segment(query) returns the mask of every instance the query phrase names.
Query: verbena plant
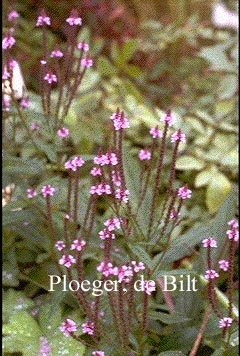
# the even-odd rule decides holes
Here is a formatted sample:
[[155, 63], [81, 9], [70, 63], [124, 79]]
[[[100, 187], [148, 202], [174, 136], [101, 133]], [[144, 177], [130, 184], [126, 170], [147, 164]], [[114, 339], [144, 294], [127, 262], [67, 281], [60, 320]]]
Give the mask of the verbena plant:
[[[128, 153], [128, 146], [124, 144], [125, 131], [131, 130], [131, 122], [118, 107], [110, 118], [109, 141], [97, 149], [96, 156], [75, 154], [71, 148], [71, 132], [64, 126], [67, 115], [86, 72], [93, 64], [92, 58], [87, 54], [89, 47], [85, 40], [77, 44], [77, 33], [82, 21], [75, 9], [67, 20], [69, 28], [65, 49], [58, 45], [49, 51], [47, 37], [47, 27], [51, 25], [51, 20], [43, 9], [35, 24], [42, 29], [42, 57], [40, 63], [40, 90], [42, 113], [38, 122], [27, 115], [29, 101], [22, 86], [17, 88], [14, 75], [19, 67], [11, 56], [11, 48], [15, 45], [14, 28], [18, 14], [12, 9], [7, 16], [13, 26], [4, 35], [3, 99], [4, 141], [3, 154], [6, 166], [6, 180], [8, 184], [4, 203], [9, 220], [5, 222], [5, 233], [12, 236], [14, 248], [6, 256], [6, 270], [17, 267], [16, 255], [26, 246], [19, 236], [29, 236], [25, 239], [34, 243], [33, 258], [19, 258], [19, 268], [24, 267], [19, 278], [46, 290], [54, 301], [49, 311], [43, 308], [39, 316], [32, 309], [32, 316], [18, 309], [29, 309], [21, 302], [12, 301], [11, 292], [6, 293], [6, 306], [16, 303], [13, 313], [6, 310], [5, 341], [6, 353], [20, 351], [25, 354], [56, 355], [65, 354], [105, 356], [112, 355], [168, 355], [168, 351], [195, 356], [199, 350], [216, 351], [223, 356], [235, 353], [237, 312], [234, 302], [234, 257], [238, 240], [238, 222], [231, 219], [235, 209], [229, 207], [233, 202], [232, 195], [209, 226], [199, 226], [179, 238], [178, 233], [185, 201], [192, 197], [192, 190], [187, 185], [179, 186], [176, 174], [176, 163], [179, 145], [186, 143], [186, 135], [180, 130], [174, 131], [174, 116], [170, 110], [161, 118], [158, 125], [149, 129], [150, 146], [140, 149], [137, 159]], [[19, 322], [24, 316], [32, 326], [34, 338], [30, 348], [25, 345], [27, 338], [24, 331], [18, 336], [24, 346], [14, 349], [15, 334], [19, 332]], [[173, 276], [177, 283], [173, 294], [164, 288], [164, 276]], [[226, 293], [221, 292], [215, 282], [221, 274], [226, 271]], [[196, 277], [198, 291], [183, 287], [183, 279]], [[75, 299], [68, 301], [62, 317], [58, 304], [64, 301], [64, 294], [73, 295]], [[201, 263], [201, 240], [207, 249], [206, 268]], [[219, 345], [207, 339], [200, 345], [206, 327]], [[36, 278], [37, 271], [35, 263], [46, 266], [41, 270], [47, 275], [41, 279]], [[14, 178], [22, 163], [23, 182]], [[219, 239], [217, 225], [225, 217]], [[166, 178], [163, 168], [166, 161], [170, 168]], [[54, 308], [58, 309], [54, 328], [51, 322], [55, 312]], [[34, 252], [39, 252], [39, 246], [42, 253], [35, 262]], [[63, 348], [55, 344], [53, 338], [58, 337]], [[227, 221], [230, 226], [225, 240], [223, 232], [227, 227]], [[220, 243], [220, 253], [212, 251]], [[9, 272], [5, 271], [4, 278], [10, 281]], [[190, 259], [181, 261], [186, 255], [191, 255]], [[22, 198], [23, 187], [28, 195]], [[182, 268], [171, 264], [178, 261]], [[199, 316], [202, 309], [206, 310], [204, 316]], [[192, 315], [195, 308], [196, 323]], [[185, 335], [188, 340], [180, 342]], [[16, 169], [7, 167], [16, 164]], [[31, 295], [39, 292], [33, 289]], [[59, 330], [65, 335], [59, 337]], [[93, 159], [94, 166], [88, 164]], [[6, 286], [18, 286], [13, 283]], [[62, 297], [55, 298], [56, 293]], [[182, 334], [184, 328], [187, 335]], [[194, 305], [195, 297], [198, 303]]]

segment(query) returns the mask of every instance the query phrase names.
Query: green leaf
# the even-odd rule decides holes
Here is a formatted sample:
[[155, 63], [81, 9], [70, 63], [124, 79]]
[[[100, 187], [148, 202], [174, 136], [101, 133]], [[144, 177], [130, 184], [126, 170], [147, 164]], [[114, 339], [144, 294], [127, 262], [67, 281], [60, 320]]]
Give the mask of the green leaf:
[[164, 323], [167, 324], [175, 324], [182, 323], [192, 320], [186, 317], [185, 315], [178, 313], [169, 314], [161, 312], [151, 311], [149, 311], [149, 318], [153, 320], [159, 320]]
[[213, 178], [207, 188], [206, 195], [206, 204], [210, 213], [212, 214], [216, 212], [221, 206], [229, 192], [231, 188], [231, 183], [227, 177], [219, 172], [219, 173], [215, 175], [214, 180]]
[[[50, 303], [46, 303], [40, 308], [39, 315], [39, 323], [43, 333], [47, 336], [50, 330], [53, 332], [54, 331], [58, 328], [61, 323], [61, 313], [60, 304], [56, 302], [56, 298], [54, 298], [54, 300]], [[55, 292], [54, 294], [58, 294], [60, 293], [62, 300], [62, 294], [60, 290], [59, 292]]]
[[176, 169], [183, 170], [199, 170], [203, 169], [204, 165], [204, 161], [194, 157], [190, 156], [182, 156], [182, 157], [177, 158]]
[[136, 257], [137, 258], [138, 258], [150, 268], [151, 268], [151, 264], [152, 262], [150, 257], [148, 253], [141, 247], [137, 244], [136, 245], [130, 244], [129, 243], [129, 247], [133, 253]]
[[195, 185], [197, 188], [200, 187], [208, 185], [211, 180], [215, 177], [215, 174], [217, 169], [213, 166], [214, 167], [208, 168], [206, 169], [196, 175], [195, 181]]
[[3, 325], [3, 340], [4, 350], [11, 353], [16, 352], [22, 352], [26, 356], [38, 356], [39, 354], [38, 350], [40, 349], [39, 338], [41, 337], [41, 333], [37, 323], [26, 311], [17, 311], [19, 312], [12, 315], [8, 324]]
[[104, 76], [110, 77], [116, 75], [117, 73], [117, 71], [113, 64], [111, 64], [111, 63], [108, 59], [104, 57], [100, 57], [98, 60], [98, 68], [101, 74]]

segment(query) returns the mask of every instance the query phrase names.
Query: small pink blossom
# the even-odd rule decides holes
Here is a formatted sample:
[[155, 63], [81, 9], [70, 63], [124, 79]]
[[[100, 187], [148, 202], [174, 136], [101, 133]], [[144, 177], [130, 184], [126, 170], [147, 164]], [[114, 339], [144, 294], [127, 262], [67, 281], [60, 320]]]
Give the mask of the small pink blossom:
[[36, 25], [38, 27], [46, 25], [50, 26], [51, 24], [51, 22], [50, 17], [47, 16], [45, 10], [42, 10], [40, 15], [37, 20]]
[[110, 231], [109, 230], [105, 228], [105, 229], [99, 232], [99, 235], [100, 239], [104, 240], [107, 239], [112, 238], [110, 239], [115, 239], [115, 234]]
[[65, 137], [69, 136], [69, 130], [67, 128], [63, 127], [64, 128], [60, 128], [57, 132], [58, 136], [62, 138], [67, 138]]
[[117, 131], [121, 129], [129, 128], [130, 126], [128, 119], [125, 117], [120, 113], [114, 113], [110, 118], [113, 122], [115, 130]]
[[90, 194], [96, 194], [100, 196], [100, 195], [105, 194], [109, 195], [113, 192], [111, 192], [111, 188], [108, 184], [104, 184], [102, 183], [96, 186], [92, 186], [90, 189]]
[[233, 219], [234, 220], [230, 220], [228, 223], [228, 225], [232, 227], [234, 229], [238, 229], [239, 225], [237, 221]]
[[71, 255], [63, 255], [61, 259], [59, 260], [59, 264], [62, 265], [63, 265], [67, 268], [70, 268], [72, 264], [76, 263], [76, 259]]
[[77, 48], [84, 51], [85, 52], [89, 51], [89, 45], [83, 41], [84, 42], [81, 42], [77, 44]]
[[97, 167], [93, 167], [90, 172], [90, 174], [94, 176], [99, 176], [97, 175], [101, 176], [102, 174], [101, 168]]
[[150, 160], [151, 158], [151, 153], [146, 149], [141, 149], [138, 156], [140, 160]]
[[45, 185], [47, 186], [43, 186], [41, 190], [43, 197], [47, 197], [48, 195], [53, 196], [55, 191], [55, 188], [50, 185]]
[[102, 351], [93, 351], [92, 354], [94, 356], [105, 356], [105, 353]]
[[121, 283], [123, 282], [128, 283], [130, 282], [130, 277], [134, 276], [133, 275], [133, 270], [131, 266], [123, 265], [118, 268], [118, 282]]
[[233, 319], [229, 317], [222, 317], [224, 318], [220, 319], [219, 324], [219, 328], [225, 328], [230, 327], [233, 321]]
[[145, 281], [144, 280], [142, 284], [141, 282], [141, 286], [143, 290], [144, 290], [146, 294], [151, 295], [152, 292], [156, 290], [156, 286], [154, 281], [150, 280], [151, 281], [146, 280]]
[[176, 132], [172, 134], [171, 138], [171, 142], [175, 142], [179, 141], [180, 142], [186, 143], [186, 138], [185, 134], [181, 133], [181, 130], [180, 130], [176, 131]]
[[129, 192], [126, 188], [126, 190], [119, 189], [116, 189], [115, 194], [115, 198], [122, 201], [126, 203], [128, 203], [129, 199]]
[[90, 335], [93, 335], [94, 333], [94, 323], [92, 321], [88, 321], [82, 324], [82, 329], [83, 333]]
[[110, 231], [112, 231], [116, 229], [120, 229], [121, 225], [120, 224], [120, 220], [118, 218], [112, 217], [111, 218], [105, 221], [104, 224], [108, 229]]
[[155, 138], [159, 138], [163, 136], [163, 132], [158, 128], [158, 126], [157, 126], [153, 128], [151, 128], [149, 132], [152, 137]]
[[109, 152], [104, 155], [105, 154], [101, 154], [93, 158], [95, 159], [93, 160], [95, 164], [98, 164], [102, 166], [107, 165], [116, 165], [118, 164], [118, 160], [116, 154], [111, 152]]
[[81, 17], [78, 16], [78, 14], [77, 10], [72, 10], [69, 18], [66, 19], [66, 22], [71, 26], [76, 26], [76, 25], [80, 26], [82, 25], [82, 21]]
[[207, 238], [202, 241], [203, 245], [203, 247], [210, 247], [208, 246], [213, 247], [217, 247], [217, 241], [214, 239], [210, 237], [208, 238]]
[[69, 220], [70, 218], [69, 214], [66, 214], [65, 217], [66, 220]]
[[208, 279], [214, 279], [218, 277], [219, 277], [219, 275], [215, 270], [211, 269], [209, 270], [207, 270], [205, 274], [205, 278]]
[[74, 250], [81, 251], [84, 245], [86, 245], [86, 242], [83, 240], [74, 240], [72, 244], [71, 243], [71, 247], [70, 250]]
[[81, 61], [81, 65], [84, 67], [88, 68], [92, 67], [93, 63], [93, 60], [91, 58], [87, 57], [88, 58], [83, 58]]
[[191, 198], [192, 192], [191, 190], [186, 187], [188, 186], [182, 186], [184, 187], [180, 187], [178, 190], [178, 194], [176, 194], [180, 197], [184, 200], [184, 199]]
[[57, 76], [55, 74], [51, 73], [47, 73], [44, 77], [45, 82], [46, 81], [50, 84], [54, 83], [52, 82], [57, 82]]
[[56, 242], [55, 246], [58, 251], [62, 251], [66, 246], [64, 242], [60, 240]]
[[8, 13], [8, 21], [11, 22], [15, 20], [15, 19], [19, 17], [19, 14], [16, 12], [18, 11], [12, 10]]
[[115, 171], [114, 169], [111, 173], [112, 182], [118, 187], [122, 186], [121, 185], [121, 178], [120, 173]]
[[20, 103], [20, 106], [23, 108], [28, 108], [30, 106], [30, 102], [29, 98], [23, 98]]
[[75, 158], [71, 159], [66, 162], [65, 162], [64, 166], [66, 169], [70, 169], [74, 171], [78, 170], [76, 169], [84, 165], [85, 161], [83, 160], [81, 156], [76, 156]]
[[175, 120], [175, 119], [169, 110], [162, 119], [161, 117], [161, 120], [159, 121], [167, 123], [168, 126], [172, 126], [174, 124]]
[[12, 37], [10, 33], [5, 37], [3, 38], [2, 43], [2, 49], [7, 50], [5, 49], [9, 49], [15, 45], [16, 41], [14, 37]]
[[74, 321], [70, 319], [67, 319], [61, 324], [60, 329], [67, 338], [71, 333], [72, 333], [76, 331], [77, 331], [77, 327], [75, 322]]
[[225, 260], [220, 260], [218, 261], [219, 267], [219, 268], [223, 270], [223, 271], [227, 271], [229, 267], [229, 261]]
[[13, 60], [15, 59], [10, 59], [9, 62], [9, 69], [12, 70], [18, 65], [17, 61]]
[[178, 212], [173, 208], [170, 213], [170, 219], [175, 219], [178, 215], [179, 217], [180, 213], [176, 213]]
[[2, 98], [2, 105], [5, 110], [5, 111], [9, 111], [10, 109], [10, 97], [7, 95], [3, 95]]
[[37, 193], [35, 189], [34, 188], [30, 188], [28, 189], [27, 190], [27, 196], [30, 200], [31, 199], [37, 195]]
[[47, 63], [47, 61], [45, 60], [40, 60], [40, 62], [42, 65], [46, 65]]
[[133, 261], [131, 262], [134, 267], [133, 268], [136, 273], [140, 271], [140, 270], [144, 270], [145, 268], [145, 267], [143, 262], [139, 262], [138, 265], [136, 261]]
[[33, 130], [34, 132], [34, 130], [38, 131], [40, 128], [39, 124], [37, 123], [32, 123], [31, 126], [31, 130]]
[[108, 262], [101, 262], [97, 267], [97, 271], [102, 273], [105, 277], [107, 277], [111, 275], [116, 275], [114, 276], [118, 275], [118, 267], [113, 267], [112, 263]]
[[59, 58], [63, 57], [63, 53], [58, 49], [54, 49], [56, 50], [52, 51], [50, 57], [55, 58]]
[[51, 348], [49, 344], [48, 345], [48, 341], [47, 338], [43, 337], [40, 337], [40, 345], [39, 356], [49, 356], [53, 353], [51, 353]]
[[233, 229], [231, 230], [227, 230], [227, 232], [226, 233], [229, 240], [233, 240], [232, 239], [236, 242], [238, 242], [239, 238], [239, 231], [237, 229]]

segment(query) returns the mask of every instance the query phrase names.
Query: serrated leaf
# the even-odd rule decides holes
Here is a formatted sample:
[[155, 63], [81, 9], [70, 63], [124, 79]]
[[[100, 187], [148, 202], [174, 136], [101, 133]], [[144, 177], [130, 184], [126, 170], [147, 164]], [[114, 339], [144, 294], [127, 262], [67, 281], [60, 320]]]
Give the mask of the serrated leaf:
[[231, 188], [231, 183], [228, 178], [224, 175], [220, 173], [219, 173], [215, 175], [215, 177], [211, 181], [207, 188], [206, 195], [206, 204], [210, 213], [212, 214], [216, 212], [221, 206], [229, 192]]

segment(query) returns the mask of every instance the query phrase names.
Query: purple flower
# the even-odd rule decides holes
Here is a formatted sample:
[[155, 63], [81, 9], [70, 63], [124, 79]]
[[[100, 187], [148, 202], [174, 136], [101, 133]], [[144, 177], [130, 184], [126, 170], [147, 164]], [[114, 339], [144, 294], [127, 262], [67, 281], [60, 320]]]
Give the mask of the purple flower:
[[27, 196], [30, 200], [31, 199], [35, 196], [37, 195], [37, 193], [35, 189], [34, 188], [31, 188], [27, 189]]
[[74, 240], [72, 244], [71, 243], [71, 247], [70, 250], [74, 250], [81, 251], [83, 247], [86, 243], [84, 240]]
[[213, 247], [217, 247], [217, 241], [214, 239], [210, 237], [208, 238], [207, 238], [202, 241], [203, 245], [203, 247], [210, 247], [208, 246]]
[[191, 190], [186, 187], [188, 186], [182, 186], [184, 187], [180, 187], [178, 190], [178, 194], [176, 194], [184, 200], [188, 198], [191, 198], [192, 191]]
[[150, 129], [150, 132], [149, 130], [150, 135], [154, 138], [162, 137], [163, 135], [162, 131], [158, 128], [158, 126], [155, 127]]
[[232, 240], [230, 239], [232, 239], [236, 242], [238, 242], [239, 238], [239, 231], [236, 229], [230, 229], [232, 230], [227, 230], [226, 234], [227, 234], [228, 239]]
[[63, 265], [67, 268], [70, 268], [72, 264], [76, 263], [76, 260], [73, 256], [69, 254], [70, 255], [63, 255], [61, 259], [59, 260], [59, 264], [62, 265]]
[[112, 217], [111, 218], [105, 221], [104, 224], [108, 229], [110, 231], [112, 231], [116, 229], [120, 229], [120, 220], [118, 218]]
[[106, 228], [105, 229], [99, 232], [99, 235], [100, 239], [104, 240], [107, 239], [112, 238], [110, 239], [115, 239], [115, 234], [111, 232], [111, 231]]
[[71, 333], [72, 333], [76, 331], [77, 331], [76, 323], [72, 320], [71, 319], [67, 319], [61, 324], [60, 329], [67, 338]]
[[91, 175], [95, 176], [102, 175], [102, 173], [101, 168], [95, 167], [93, 167], [90, 172]]
[[57, 132], [58, 136], [62, 138], [67, 138], [65, 137], [69, 136], [69, 130], [67, 128], [63, 127], [64, 128], [60, 128]]
[[40, 346], [39, 355], [42, 356], [50, 356], [51, 354], [51, 347], [49, 346], [47, 338], [43, 337], [40, 337]]
[[140, 270], [144, 270], [145, 268], [144, 264], [142, 263], [144, 262], [139, 262], [138, 265], [136, 261], [133, 261], [131, 262], [134, 267], [133, 268], [136, 273], [140, 271]]
[[32, 123], [31, 126], [31, 130], [36, 130], [36, 131], [40, 129], [40, 127], [38, 123]]
[[87, 321], [87, 322], [82, 324], [82, 329], [83, 333], [90, 335], [93, 335], [94, 333], [94, 323], [91, 321]]
[[128, 119], [125, 117], [120, 113], [114, 113], [110, 118], [113, 122], [115, 130], [117, 131], [121, 129], [129, 128], [130, 126]]
[[18, 11], [12, 10], [8, 13], [8, 21], [11, 22], [15, 20], [15, 19], [19, 17], [19, 14], [16, 12]]
[[89, 51], [89, 45], [83, 41], [84, 42], [81, 42], [77, 44], [77, 48], [84, 51], [85, 52]]
[[55, 188], [50, 185], [45, 185], [47, 186], [43, 186], [41, 190], [43, 197], [47, 197], [48, 195], [53, 196], [54, 192], [55, 192]]
[[78, 16], [78, 12], [76, 10], [72, 10], [69, 18], [66, 19], [66, 21], [70, 26], [74, 26], [78, 25], [80, 26], [82, 25], [82, 21], [81, 17]]
[[88, 68], [92, 67], [93, 63], [93, 60], [91, 58], [87, 57], [88, 58], [83, 58], [81, 61], [81, 65], [84, 67]]
[[167, 123], [168, 126], [172, 126], [174, 124], [175, 120], [175, 119], [169, 110], [162, 119], [161, 117], [161, 120], [159, 121]]
[[146, 149], [141, 149], [138, 156], [140, 160], [150, 160], [151, 158], [151, 153]]
[[150, 281], [146, 280], [144, 281], [143, 281], [142, 285], [142, 289], [144, 290], [146, 294], [151, 295], [152, 292], [156, 290], [155, 282], [151, 280]]
[[55, 58], [59, 58], [63, 57], [63, 53], [58, 49], [54, 49], [56, 50], [52, 51], [50, 57]]
[[102, 351], [93, 351], [92, 354], [94, 356], [105, 356], [105, 353]]
[[20, 106], [23, 108], [28, 108], [30, 104], [30, 102], [29, 98], [23, 98], [20, 103]]
[[214, 279], [218, 277], [219, 277], [219, 275], [215, 270], [211, 269], [209, 270], [207, 270], [205, 274], [205, 278], [208, 279]]
[[223, 270], [223, 271], [227, 271], [229, 267], [229, 262], [226, 260], [220, 260], [218, 261], [219, 267], [219, 268]]
[[3, 38], [2, 43], [2, 49], [7, 50], [5, 49], [10, 49], [14, 44], [15, 46], [16, 41], [14, 37], [12, 37], [10, 33], [5, 37]]
[[233, 321], [233, 319], [229, 317], [222, 317], [224, 318], [220, 319], [219, 324], [219, 328], [225, 328], [230, 327]]
[[63, 250], [66, 246], [63, 241], [60, 240], [56, 242], [55, 246], [59, 252], [60, 251]]
[[51, 24], [51, 22], [50, 17], [47, 16], [45, 10], [43, 10], [45, 9], [41, 10], [41, 13], [37, 20], [36, 25], [38, 27], [46, 25], [50, 26]]
[[171, 142], [175, 142], [177, 141], [181, 142], [186, 143], [186, 138], [185, 134], [181, 133], [181, 130], [180, 130], [176, 131], [176, 132], [172, 134], [171, 138]]
[[57, 82], [57, 76], [55, 74], [51, 73], [47, 73], [44, 77], [44, 81], [45, 80], [50, 84], [54, 83], [52, 82]]

